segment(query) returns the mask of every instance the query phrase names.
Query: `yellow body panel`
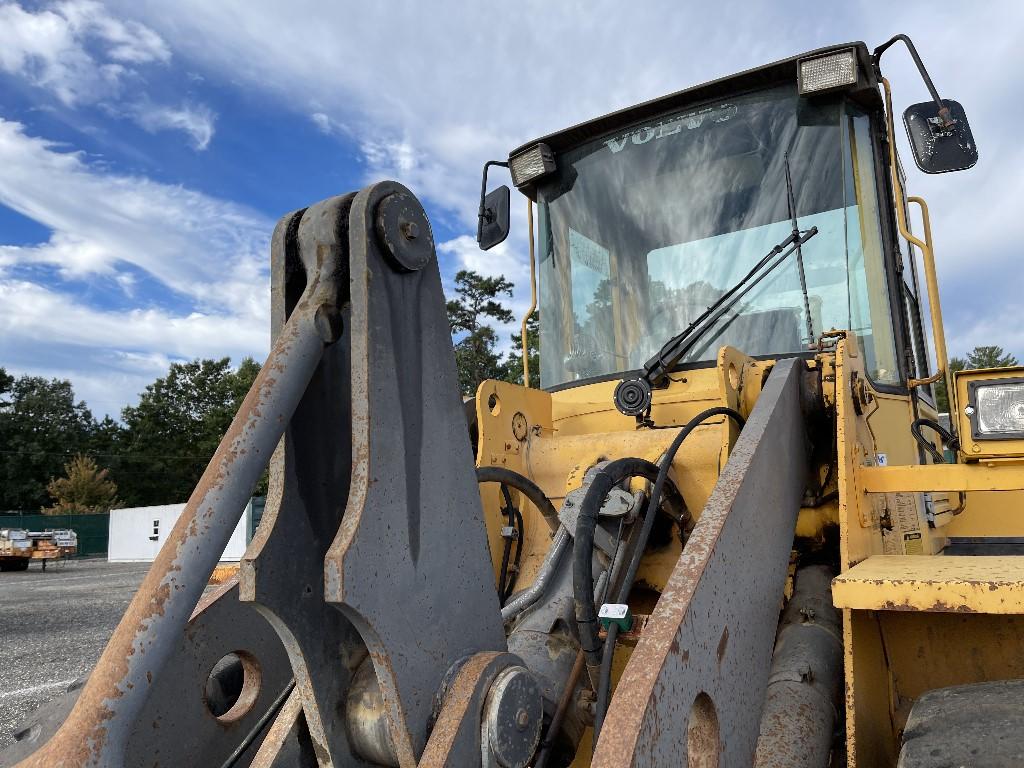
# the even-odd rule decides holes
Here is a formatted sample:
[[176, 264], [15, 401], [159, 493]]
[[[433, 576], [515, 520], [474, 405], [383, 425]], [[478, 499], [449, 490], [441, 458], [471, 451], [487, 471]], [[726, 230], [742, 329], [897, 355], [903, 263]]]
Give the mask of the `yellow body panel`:
[[837, 577], [833, 583], [833, 599], [837, 607], [845, 608], [896, 611], [901, 610], [1004, 614], [1024, 614], [1024, 556], [940, 556], [934, 557], [881, 555], [870, 557]]
[[974, 464], [865, 467], [858, 470], [862, 489], [866, 493], [906, 492], [963, 491], [986, 492], [1019, 490], [1024, 480], [1024, 464], [1017, 462], [1010, 464], [992, 462], [984, 464]]

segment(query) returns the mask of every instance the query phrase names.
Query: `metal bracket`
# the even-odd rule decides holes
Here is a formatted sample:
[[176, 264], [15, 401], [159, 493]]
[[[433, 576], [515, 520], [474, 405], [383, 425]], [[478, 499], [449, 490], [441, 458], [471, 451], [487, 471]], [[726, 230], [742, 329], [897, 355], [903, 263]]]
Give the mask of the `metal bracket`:
[[324, 562], [325, 596], [357, 627], [371, 654], [388, 714], [395, 750], [401, 766], [414, 766], [425, 745], [432, 702], [448, 669], [460, 658], [482, 651], [505, 651], [506, 644], [462, 404], [458, 392], [454, 354], [429, 223], [414, 196], [397, 182], [381, 182], [357, 194], [350, 216], [351, 319], [350, 323], [352, 450], [351, 484], [342, 524]]

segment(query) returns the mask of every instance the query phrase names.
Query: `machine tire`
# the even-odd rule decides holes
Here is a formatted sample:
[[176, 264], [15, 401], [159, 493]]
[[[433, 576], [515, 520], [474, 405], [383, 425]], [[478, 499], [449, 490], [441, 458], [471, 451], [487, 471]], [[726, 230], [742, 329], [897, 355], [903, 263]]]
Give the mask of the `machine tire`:
[[1007, 768], [1024, 765], [1024, 680], [1004, 680], [937, 689], [924, 693], [914, 703], [904, 730], [898, 768], [958, 768], [965, 765], [974, 768]]
[[29, 559], [25, 558], [21, 558], [17, 559], [13, 559], [0, 561], [0, 571], [6, 572], [21, 571], [27, 571], [29, 564]]

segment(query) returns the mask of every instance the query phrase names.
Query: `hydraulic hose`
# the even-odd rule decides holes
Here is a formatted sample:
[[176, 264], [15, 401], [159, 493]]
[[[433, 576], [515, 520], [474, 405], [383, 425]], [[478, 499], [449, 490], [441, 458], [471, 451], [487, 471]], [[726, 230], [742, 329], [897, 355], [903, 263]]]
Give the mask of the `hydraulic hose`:
[[544, 493], [532, 480], [517, 472], [503, 467], [491, 466], [478, 467], [476, 471], [478, 483], [486, 483], [490, 482], [501, 483], [519, 491], [531, 501], [552, 528], [557, 530], [558, 522], [558, 513]]
[[[683, 442], [694, 429], [709, 418], [719, 415], [731, 417], [742, 430], [746, 420], [736, 410], [726, 407], [714, 407], [705, 410], [695, 416], [682, 428], [666, 451], [661, 461], [648, 506], [652, 510], [656, 510], [659, 506], [674, 458]], [[654, 524], [654, 515], [647, 515], [644, 519], [639, 542], [633, 554], [618, 594], [618, 602], [625, 602], [634, 581]]]
[[925, 439], [921, 433], [921, 427], [926, 426], [938, 433], [943, 440], [946, 446], [956, 450], [958, 446], [956, 437], [936, 421], [926, 418], [917, 418], [912, 423], [910, 428], [915, 441], [932, 456], [936, 464], [947, 463], [944, 455], [937, 450], [934, 445]]
[[[705, 410], [693, 417], [678, 433], [662, 457], [647, 508], [648, 512], [644, 517], [640, 535], [617, 595], [616, 602], [626, 603], [652, 531], [656, 515], [674, 458], [683, 442], [695, 428], [711, 417], [722, 415], [733, 419], [742, 430], [746, 420], [736, 410], [726, 407], [714, 407]], [[596, 747], [610, 693], [610, 678], [615, 645], [615, 625], [609, 627], [608, 640], [605, 644], [599, 670], [599, 680], [595, 710], [593, 742]], [[579, 601], [577, 592], [577, 617], [579, 622]], [[577, 533], [577, 547], [580, 538]], [[580, 624], [582, 642], [583, 632]]]
[[[659, 467], [649, 461], [635, 457], [619, 459], [611, 462], [596, 472], [580, 506], [573, 545], [573, 582], [575, 611], [581, 646], [586, 657], [587, 665], [596, 681], [601, 661], [599, 653], [598, 619], [594, 599], [593, 555], [594, 537], [600, 509], [607, 495], [616, 485], [629, 478], [639, 476], [655, 482], [659, 475]], [[650, 518], [652, 526], [654, 514], [649, 513], [645, 522]], [[649, 510], [654, 511], [657, 507], [649, 506]]]

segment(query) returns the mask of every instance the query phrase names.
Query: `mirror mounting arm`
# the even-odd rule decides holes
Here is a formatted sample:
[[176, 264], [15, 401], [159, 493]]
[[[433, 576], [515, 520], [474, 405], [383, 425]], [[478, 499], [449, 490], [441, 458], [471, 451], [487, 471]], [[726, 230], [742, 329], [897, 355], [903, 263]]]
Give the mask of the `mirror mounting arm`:
[[508, 168], [509, 164], [505, 161], [500, 161], [490, 160], [485, 162], [483, 169], [478, 218], [478, 227], [477, 238], [479, 243], [482, 237], [484, 224], [489, 223], [487, 211], [485, 207], [485, 198], [486, 194], [488, 170], [490, 166], [498, 166]]
[[879, 65], [880, 59], [883, 53], [896, 42], [901, 41], [905, 44], [927, 88], [932, 99], [938, 107], [938, 117], [943, 121], [943, 128], [949, 129], [955, 122], [951, 115], [950, 110], [942, 101], [911, 39], [905, 34], [897, 34], [889, 40], [875, 48], [872, 55], [872, 59], [878, 76], [881, 77], [881, 71]]

